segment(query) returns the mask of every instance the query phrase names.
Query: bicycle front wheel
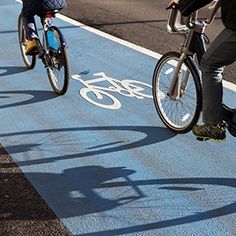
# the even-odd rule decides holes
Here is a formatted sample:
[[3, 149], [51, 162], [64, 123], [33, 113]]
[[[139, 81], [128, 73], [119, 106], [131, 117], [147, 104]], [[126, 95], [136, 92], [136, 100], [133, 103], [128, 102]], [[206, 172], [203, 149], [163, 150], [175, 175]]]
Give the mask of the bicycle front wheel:
[[180, 53], [176, 52], [169, 52], [161, 57], [156, 66], [154, 71], [152, 84], [152, 88], [153, 96], [155, 107], [162, 121], [168, 128], [177, 133], [184, 133], [189, 132], [192, 128], [194, 124], [198, 121], [200, 115], [202, 103], [202, 93], [200, 81], [200, 76], [196, 65], [191, 57], [187, 57], [182, 64], [178, 74], [178, 94], [174, 96], [169, 94], [170, 85], [176, 70], [176, 67], [180, 58]]
[[53, 48], [52, 49], [49, 40], [50, 40], [47, 36], [47, 32], [45, 33], [44, 40], [44, 47], [47, 48], [46, 60], [47, 62], [47, 72], [50, 83], [53, 89], [57, 94], [57, 95], [61, 95], [65, 94], [68, 88], [70, 75], [70, 70], [67, 52], [67, 49], [64, 42], [62, 35], [60, 31], [57, 27], [53, 26], [48, 29], [53, 36], [53, 40], [55, 40]]
[[33, 69], [35, 67], [36, 61], [36, 55], [26, 55], [25, 52], [27, 40], [26, 38], [26, 34], [23, 22], [23, 18], [21, 14], [20, 13], [18, 20], [18, 36], [20, 48], [22, 56], [25, 66], [29, 69]]

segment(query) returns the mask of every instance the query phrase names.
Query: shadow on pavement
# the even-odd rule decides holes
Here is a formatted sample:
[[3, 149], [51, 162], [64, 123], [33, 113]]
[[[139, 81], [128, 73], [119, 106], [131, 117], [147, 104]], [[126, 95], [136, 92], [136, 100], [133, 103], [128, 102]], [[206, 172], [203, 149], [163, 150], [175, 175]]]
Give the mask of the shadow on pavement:
[[[160, 179], [132, 180], [130, 176], [136, 172], [124, 167], [117, 167], [105, 168], [101, 166], [85, 166], [81, 167], [67, 169], [58, 174], [52, 173], [25, 173], [28, 178], [36, 184], [47, 197], [49, 196], [49, 206], [56, 210], [57, 214], [60, 218], [64, 218], [84, 215], [106, 211], [113, 209], [125, 204], [129, 204], [138, 200], [141, 204], [143, 197], [147, 202], [148, 198], [142, 191], [142, 186], [156, 186], [161, 191], [183, 191], [187, 192], [198, 191], [206, 191], [209, 185], [236, 188], [236, 178], [180, 178]], [[9, 185], [14, 187], [15, 196], [6, 196], [1, 192], [1, 220], [32, 219], [32, 220], [39, 219], [48, 219], [48, 216], [45, 218], [43, 208], [34, 204], [34, 199], [24, 193], [19, 182], [22, 173], [0, 173], [1, 187], [2, 191], [6, 192]], [[79, 235], [118, 235], [141, 232], [157, 229], [192, 223], [228, 215], [236, 212], [236, 202], [226, 205], [224, 200], [221, 207], [217, 207], [203, 212], [196, 212], [187, 216], [132, 226], [83, 234]], [[138, 208], [142, 206], [138, 205], [132, 205], [131, 210]], [[110, 190], [111, 195], [107, 194]]]
[[[174, 137], [176, 134], [172, 132], [165, 128], [150, 126], [101, 126], [99, 127], [87, 127], [69, 128], [55, 129], [37, 130], [31, 131], [10, 133], [0, 134], [0, 137], [18, 136], [22, 136], [26, 135], [28, 137], [31, 135], [36, 136], [34, 135], [43, 134], [52, 135], [57, 133], [72, 132], [107, 131], [125, 131], [143, 133], [145, 137], [137, 141], [130, 140], [129, 143], [121, 140], [118, 140], [112, 143], [102, 144], [97, 143], [96, 147], [92, 147], [88, 148], [85, 152], [69, 154], [61, 156], [57, 156], [39, 159], [31, 160], [25, 160], [17, 162], [18, 166], [23, 166], [40, 164], [51, 163], [56, 161], [73, 159], [76, 158], [82, 158], [90, 156], [95, 156], [101, 154], [112, 153], [120, 151], [134, 149], [140, 147], [149, 145], [157, 143]], [[36, 143], [25, 144], [18, 145], [13, 145], [5, 148], [9, 153], [10, 155], [14, 153], [24, 153], [35, 148], [40, 148], [40, 144]], [[0, 166], [0, 168], [4, 168], [11, 167], [6, 164]], [[73, 143], [73, 145], [79, 145], [78, 141], [77, 143]], [[61, 141], [60, 145], [63, 146], [63, 141]], [[68, 142], [65, 139], [64, 142]]]
[[4, 169], [0, 169], [0, 236], [27, 236], [31, 235], [36, 236], [56, 236], [60, 235], [67, 236], [71, 235], [69, 231], [65, 227], [57, 218], [53, 211], [48, 206], [24, 175], [16, 164], [11, 159], [0, 145], [0, 163], [11, 163], [12, 168]]
[[17, 74], [28, 71], [29, 70], [25, 67], [9, 66], [0, 66], [0, 77], [6, 76], [14, 74]]

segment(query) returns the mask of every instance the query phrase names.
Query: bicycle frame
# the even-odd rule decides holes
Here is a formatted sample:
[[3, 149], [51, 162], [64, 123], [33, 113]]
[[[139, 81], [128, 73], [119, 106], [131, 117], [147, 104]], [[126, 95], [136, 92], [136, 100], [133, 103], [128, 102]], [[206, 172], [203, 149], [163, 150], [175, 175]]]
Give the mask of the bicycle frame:
[[[53, 19], [58, 11], [58, 10], [53, 11], [55, 12], [50, 12], [43, 14], [45, 15], [40, 15], [41, 21], [43, 28], [43, 39], [45, 43], [45, 47], [39, 40], [39, 57], [47, 68], [48, 65], [47, 56], [49, 53], [49, 51], [46, 45], [48, 41], [47, 32], [54, 27], [53, 23]], [[62, 43], [62, 46], [67, 48], [68, 47], [64, 37], [62, 33], [58, 28], [57, 30]]]
[[[180, 50], [181, 54], [180, 58], [177, 64], [176, 69], [167, 94], [171, 99], [178, 100], [184, 92], [188, 83], [189, 72], [187, 72], [181, 84], [179, 84], [179, 75], [182, 65], [186, 58], [190, 56], [193, 57], [197, 57], [198, 64], [200, 64], [201, 59], [206, 50], [205, 43], [203, 36], [205, 31], [206, 26], [210, 24], [214, 19], [215, 15], [217, 11], [220, 6], [219, 1], [216, 0], [213, 5], [209, 9], [209, 16], [203, 21], [198, 20], [198, 11], [194, 12], [191, 16], [187, 17], [182, 17], [182, 22], [186, 23], [186, 27], [182, 27], [180, 32], [174, 25], [177, 18], [177, 10], [176, 5], [172, 5], [169, 19], [168, 24], [169, 32], [174, 33], [178, 33], [183, 34], [185, 38]], [[187, 32], [182, 30], [188, 28]], [[175, 16], [171, 16], [171, 14]]]
[[[42, 23], [44, 31], [45, 32], [47, 32], [49, 29], [54, 27], [53, 23], [53, 19], [55, 16], [55, 15], [58, 11], [59, 10], [55, 10], [53, 13], [49, 12], [50, 13], [45, 13], [47, 14], [40, 19], [42, 19]], [[60, 30], [58, 32], [62, 42], [62, 46], [67, 47], [68, 47], [66, 42], [64, 36]]]
[[[167, 24], [167, 28], [168, 32], [184, 35], [184, 41], [180, 48], [180, 51], [171, 51], [164, 54], [156, 64], [152, 80], [152, 89], [155, 107], [160, 118], [165, 125], [171, 130], [177, 133], [185, 133], [190, 131], [197, 122], [201, 113], [203, 96], [202, 91], [201, 75], [198, 65], [201, 61], [201, 59], [206, 50], [205, 45], [206, 41], [204, 37], [204, 33], [206, 26], [210, 24], [215, 18], [215, 14], [220, 5], [220, 0], [215, 0], [212, 5], [208, 6], [210, 15], [204, 20], [199, 20], [197, 11], [187, 18], [182, 19], [181, 15], [178, 9], [178, 5], [174, 3], [167, 9], [171, 9]], [[232, 136], [236, 137], [236, 109], [230, 108], [222, 102], [223, 116], [223, 120], [226, 124], [228, 130]]]
[[53, 89], [57, 95], [61, 95], [65, 94], [68, 88], [69, 81], [70, 77], [70, 68], [67, 51], [67, 45], [63, 35], [59, 28], [55, 25], [53, 25], [53, 19], [55, 15], [59, 10], [55, 10], [53, 11], [42, 12], [37, 15], [40, 17], [43, 28], [42, 33], [42, 38], [38, 37], [37, 44], [37, 50], [28, 55], [24, 52], [26, 52], [27, 43], [25, 27], [23, 22], [24, 18], [21, 13], [18, 18], [18, 37], [22, 56], [25, 66], [29, 69], [33, 69], [36, 63], [36, 59], [37, 55], [41, 60], [45, 67], [50, 84]]

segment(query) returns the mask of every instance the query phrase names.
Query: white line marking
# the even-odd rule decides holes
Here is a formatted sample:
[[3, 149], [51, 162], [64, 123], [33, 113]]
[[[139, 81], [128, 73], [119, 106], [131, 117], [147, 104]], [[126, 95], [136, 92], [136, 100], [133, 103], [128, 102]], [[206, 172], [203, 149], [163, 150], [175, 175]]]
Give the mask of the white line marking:
[[236, 92], [236, 85], [230, 82], [223, 80], [223, 86], [228, 89], [234, 92]]
[[68, 17], [60, 14], [57, 14], [57, 17], [62, 20], [66, 22], [70, 23], [81, 28], [85, 29], [90, 32], [94, 33], [100, 36], [115, 42], [125, 46], [133, 49], [137, 51], [147, 55], [155, 58], [159, 60], [162, 55], [161, 54], [154, 52], [150, 50], [137, 45], [129, 42], [125, 40], [119, 38], [106, 33], [91, 27], [79, 22]]
[[[103, 72], [94, 73], [95, 78], [87, 80], [83, 80], [80, 75], [76, 74], [71, 77], [73, 79], [81, 82], [85, 86], [80, 90], [80, 94], [84, 99], [93, 104], [107, 109], [121, 109], [121, 102], [115, 97], [111, 94], [109, 92], [115, 93], [116, 92], [123, 96], [132, 97], [138, 99], [149, 98], [153, 98], [151, 94], [151, 85], [145, 83], [140, 81], [132, 80], [128, 79], [122, 80], [115, 79], [108, 76]], [[106, 86], [105, 86], [100, 82], [106, 82]], [[147, 87], [150, 94], [146, 94]]]
[[[84, 29], [88, 31], [93, 33], [110, 40], [120, 44], [127, 47], [135, 50], [144, 54], [152, 57], [158, 59], [163, 55], [160, 54], [155, 52], [137, 45], [129, 42], [127, 41], [111, 35], [107, 33], [103, 32], [99, 30], [86, 25], [61, 14], [57, 14], [57, 18], [58, 18], [66, 22]], [[228, 89], [232, 91], [236, 92], [236, 85], [230, 82], [224, 80], [223, 82], [223, 86]], [[20, 0], [14, 0], [17, 2], [22, 3], [22, 1]]]

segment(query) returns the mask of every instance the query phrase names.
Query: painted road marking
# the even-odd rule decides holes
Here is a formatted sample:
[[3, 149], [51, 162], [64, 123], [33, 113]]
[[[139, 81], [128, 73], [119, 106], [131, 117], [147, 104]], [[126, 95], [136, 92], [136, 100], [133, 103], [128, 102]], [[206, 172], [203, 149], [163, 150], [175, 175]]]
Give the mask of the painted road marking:
[[[0, 55], [8, 55], [1, 58], [0, 90], [1, 143], [20, 167], [37, 190], [73, 235], [146, 235], [150, 236], [163, 235], [175, 236], [176, 232], [180, 235], [199, 235], [199, 231], [205, 235], [226, 235], [235, 234], [235, 160], [235, 139], [229, 135], [227, 142], [217, 144], [209, 142], [198, 143], [190, 133], [183, 135], [176, 135], [167, 130], [157, 116], [152, 100], [131, 98], [118, 93], [108, 92], [118, 99], [123, 109], [102, 109], [82, 99], [78, 93], [84, 86], [81, 82], [72, 79], [68, 93], [64, 96], [55, 96], [49, 84], [45, 70], [41, 63], [37, 63], [36, 68], [30, 71], [26, 70], [20, 58], [19, 46], [17, 44], [17, 25], [16, 20], [20, 10], [20, 4], [1, 6], [0, 11], [0, 45]], [[119, 43], [107, 39], [80, 27], [55, 19], [55, 23], [61, 28], [68, 42], [72, 74], [81, 76], [82, 81], [95, 79], [94, 74], [102, 72], [108, 77], [121, 81], [128, 79], [150, 84], [156, 59]], [[225, 94], [225, 99], [230, 102], [236, 100], [236, 94], [228, 89]], [[7, 164], [2, 163], [1, 168], [8, 168]]]
[[[115, 92], [127, 97], [131, 97], [139, 99], [148, 98], [152, 98], [151, 91], [151, 87], [149, 84], [142, 82], [128, 79], [122, 80], [115, 79], [108, 76], [103, 72], [93, 74], [95, 78], [88, 80], [83, 80], [80, 75], [72, 75], [72, 79], [80, 81], [85, 87], [81, 88], [80, 94], [84, 99], [93, 104], [99, 107], [110, 109], [120, 109], [121, 105], [120, 101], [115, 97], [106, 91], [114, 93]], [[107, 97], [110, 104], [106, 104]], [[91, 92], [93, 97], [94, 94], [96, 97], [91, 98]], [[149, 90], [146, 92], [145, 88], [145, 86]], [[104, 86], [104, 82], [106, 82], [105, 84]]]

